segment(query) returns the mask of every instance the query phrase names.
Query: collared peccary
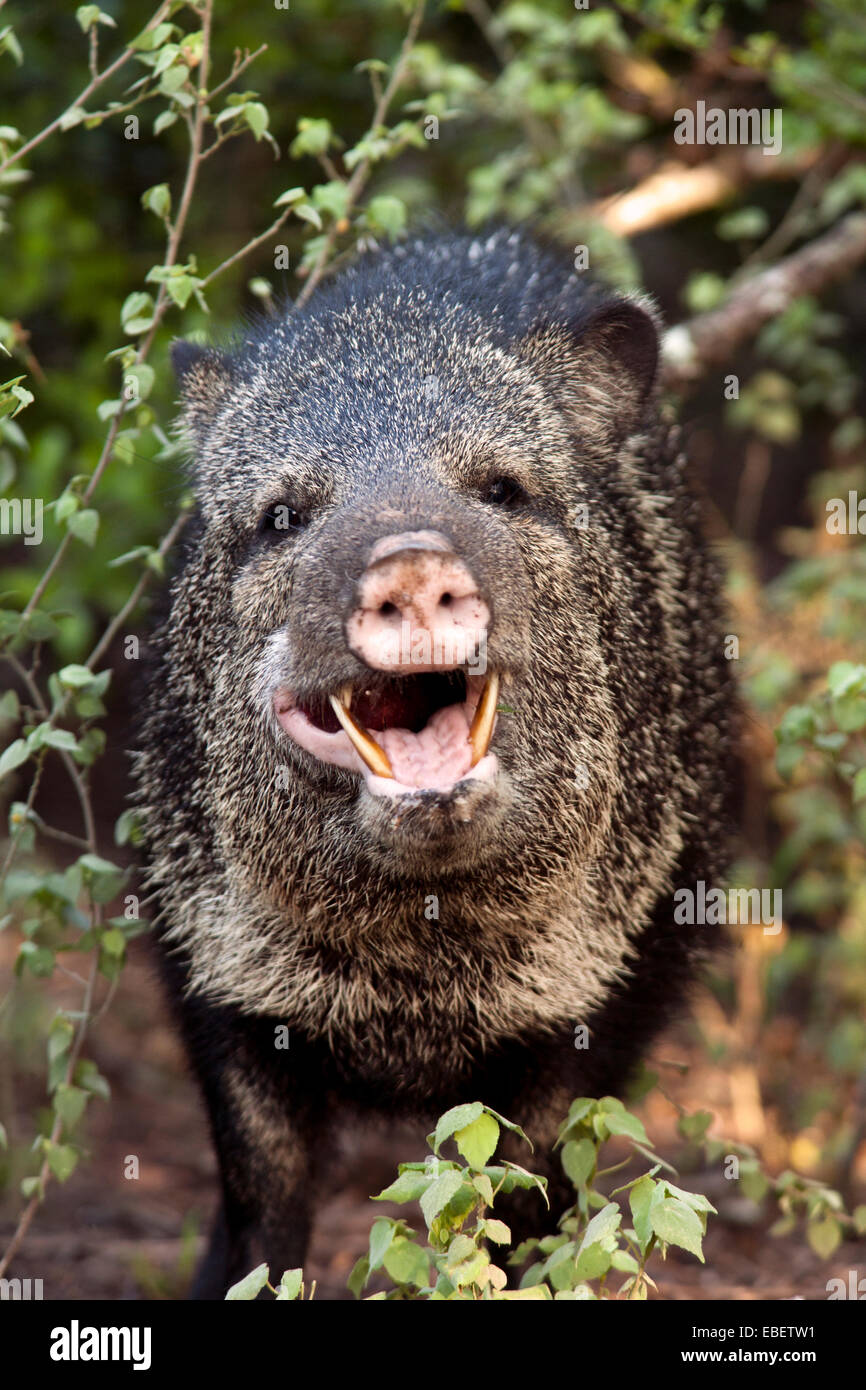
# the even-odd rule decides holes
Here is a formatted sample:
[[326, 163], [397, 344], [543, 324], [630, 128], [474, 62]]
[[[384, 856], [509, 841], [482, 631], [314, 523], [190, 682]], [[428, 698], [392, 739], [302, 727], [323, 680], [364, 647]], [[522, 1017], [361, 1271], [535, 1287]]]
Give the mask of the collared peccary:
[[[707, 929], [674, 924], [672, 891], [724, 873], [730, 820], [734, 706], [717, 580], [672, 424], [658, 408], [658, 326], [645, 304], [595, 289], [524, 235], [501, 230], [486, 238], [441, 233], [362, 259], [298, 310], [258, 324], [229, 351], [175, 344], [199, 507], [154, 645], [137, 766], [162, 969], [207, 1103], [222, 1176], [222, 1210], [194, 1293], [216, 1298], [259, 1257], [277, 1271], [302, 1264], [329, 1126], [343, 1113], [432, 1117], [458, 1101], [480, 1098], [550, 1142], [572, 1096], [617, 1091], [657, 1028], [672, 1017], [703, 950]], [[551, 1161], [553, 1215], [569, 1204]]]

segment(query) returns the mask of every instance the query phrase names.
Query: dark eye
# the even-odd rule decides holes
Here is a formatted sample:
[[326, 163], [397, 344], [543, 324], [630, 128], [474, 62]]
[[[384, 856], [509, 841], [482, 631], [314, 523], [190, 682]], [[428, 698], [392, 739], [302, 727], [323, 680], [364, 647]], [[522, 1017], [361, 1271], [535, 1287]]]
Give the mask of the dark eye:
[[288, 504], [282, 503], [274, 503], [263, 515], [260, 520], [258, 529], [259, 533], [267, 539], [276, 541], [302, 529], [308, 524], [308, 517]]
[[481, 499], [486, 502], [500, 507], [511, 508], [519, 506], [528, 500], [527, 493], [521, 485], [513, 479], [507, 476], [497, 476], [490, 480], [481, 491]]

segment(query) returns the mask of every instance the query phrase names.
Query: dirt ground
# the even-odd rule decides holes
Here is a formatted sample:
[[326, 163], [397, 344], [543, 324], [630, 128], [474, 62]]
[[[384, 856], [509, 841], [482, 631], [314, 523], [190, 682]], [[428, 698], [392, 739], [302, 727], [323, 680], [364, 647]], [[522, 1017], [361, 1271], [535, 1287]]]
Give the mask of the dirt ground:
[[[142, 943], [137, 942], [113, 1003], [93, 1035], [88, 1051], [112, 1086], [112, 1103], [92, 1102], [86, 1138], [90, 1155], [65, 1185], [53, 1183], [10, 1273], [43, 1279], [45, 1299], [127, 1299], [183, 1297], [216, 1199], [215, 1164], [197, 1094], [168, 1021]], [[829, 1261], [819, 1260], [800, 1235], [778, 1239], [767, 1234], [772, 1213], [760, 1214], [715, 1173], [684, 1174], [681, 1183], [707, 1193], [719, 1209], [705, 1243], [706, 1265], [677, 1250], [655, 1271], [661, 1299], [824, 1299], [829, 1278], [866, 1275], [866, 1242], [843, 1244]], [[345, 1281], [357, 1257], [364, 1251], [370, 1224], [387, 1208], [368, 1199], [394, 1177], [397, 1162], [425, 1156], [423, 1135], [406, 1128], [391, 1132], [380, 1129], [346, 1135], [316, 1225], [305, 1275], [316, 1282], [317, 1299], [349, 1299]], [[703, 1104], [728, 1121], [728, 1079], [723, 1070], [694, 1059], [694, 1071], [671, 1082], [695, 1108]], [[36, 1070], [16, 1079], [9, 1137], [26, 1138], [33, 1109], [41, 1103], [42, 1076]], [[642, 1112], [658, 1150], [669, 1155], [677, 1147], [675, 1110], [656, 1094]], [[687, 1029], [682, 1026], [655, 1047], [654, 1056], [688, 1060]], [[15, 1190], [3, 1207], [2, 1235], [14, 1229]], [[129, 1155], [139, 1158], [138, 1179], [123, 1176]]]

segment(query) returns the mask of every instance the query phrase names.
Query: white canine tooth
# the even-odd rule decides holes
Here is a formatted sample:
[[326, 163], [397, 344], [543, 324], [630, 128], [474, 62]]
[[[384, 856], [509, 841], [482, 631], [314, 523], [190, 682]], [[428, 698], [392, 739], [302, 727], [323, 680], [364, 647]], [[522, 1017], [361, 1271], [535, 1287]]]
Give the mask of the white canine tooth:
[[340, 694], [341, 701], [346, 710], [350, 710], [353, 687], [351, 681], [342, 687]]
[[475, 766], [487, 753], [493, 729], [498, 701], [499, 685], [499, 676], [494, 673], [488, 677], [481, 695], [473, 718], [468, 737], [472, 750], [471, 766]]
[[[387, 756], [383, 750], [354, 718], [342, 702], [335, 695], [329, 695], [329, 700], [335, 714], [359, 755], [370, 770], [376, 775], [393, 779], [394, 774]], [[340, 697], [345, 698], [345, 687]]]

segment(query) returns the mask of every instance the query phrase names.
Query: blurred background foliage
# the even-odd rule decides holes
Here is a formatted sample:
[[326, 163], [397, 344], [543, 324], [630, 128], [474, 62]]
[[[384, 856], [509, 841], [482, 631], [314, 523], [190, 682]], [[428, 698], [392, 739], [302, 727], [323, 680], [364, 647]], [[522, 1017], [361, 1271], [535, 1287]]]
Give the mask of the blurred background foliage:
[[[82, 661], [149, 563], [186, 490], [182, 456], [171, 431], [176, 396], [167, 354], [173, 335], [228, 337], [250, 313], [277, 312], [281, 297], [301, 293], [323, 255], [339, 265], [354, 249], [439, 220], [530, 222], [569, 256], [586, 244], [592, 272], [653, 294], [670, 325], [724, 303], [730, 291], [866, 204], [866, 17], [860, 0], [627, 0], [576, 7], [564, 0], [460, 0], [427, 6], [399, 91], [379, 127], [370, 117], [411, 23], [406, 6], [381, 0], [292, 0], [289, 9], [224, 0], [213, 15], [211, 87], [229, 75], [234, 53], [266, 47], [248, 67], [212, 110], [212, 136], [232, 134], [203, 165], [179, 250], [188, 278], [157, 328], [141, 403], [128, 411], [93, 506], [99, 520], [82, 523], [41, 604], [60, 614], [41, 666]], [[828, 527], [829, 499], [866, 498], [864, 399], [866, 273], [861, 267], [819, 298], [801, 296], [726, 363], [699, 378], [678, 405], [694, 472], [705, 488], [711, 529], [726, 558], [746, 708], [744, 846], [735, 881], [784, 889], [785, 924], [778, 936], [732, 927], [737, 949], [716, 971], [695, 1012], [696, 1054], [728, 1079], [717, 1101], [734, 1136], [757, 1145], [768, 1162], [849, 1184], [866, 1175], [862, 1152], [866, 1101], [866, 503], [860, 533]], [[192, 6], [177, 3], [158, 45], [146, 43], [114, 82], [0, 178], [0, 339], [11, 354], [3, 378], [22, 374], [33, 403], [13, 400], [0, 420], [0, 481], [9, 496], [74, 497], [97, 465], [133, 348], [147, 331], [148, 272], [165, 261], [165, 197], [179, 205], [202, 22]], [[104, 0], [104, 7], [10, 2], [0, 8], [0, 162], [72, 104], [87, 82], [92, 33], [109, 60], [145, 26], [155, 8], [142, 0]], [[754, 148], [677, 144], [674, 113], [699, 101], [717, 107], [781, 108], [784, 146], [773, 158]], [[78, 504], [47, 514], [42, 547], [5, 541], [4, 605], [10, 613], [25, 605]], [[126, 784], [118, 764], [104, 780], [93, 770], [97, 816], [109, 839]], [[297, 215], [198, 293], [196, 283], [268, 228], [285, 192]], [[114, 642], [115, 693], [106, 724], [110, 747], [120, 747], [127, 684]], [[128, 138], [125, 110], [93, 115], [137, 98], [131, 82], [147, 79], [137, 138]], [[365, 160], [368, 177], [347, 207], [346, 184]], [[75, 801], [64, 789], [60, 819], [75, 822]]]

